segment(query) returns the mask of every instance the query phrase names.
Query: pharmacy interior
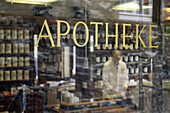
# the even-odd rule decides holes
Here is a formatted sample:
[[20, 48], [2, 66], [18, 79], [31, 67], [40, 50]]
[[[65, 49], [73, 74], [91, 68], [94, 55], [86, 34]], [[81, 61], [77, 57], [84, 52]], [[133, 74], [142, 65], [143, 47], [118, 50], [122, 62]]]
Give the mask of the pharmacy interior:
[[1, 0], [0, 3], [0, 113], [91, 113], [136, 113], [140, 112], [145, 113], [169, 113], [170, 109], [168, 106], [170, 102], [169, 96], [170, 94], [170, 20], [170, 0], [41, 0]]

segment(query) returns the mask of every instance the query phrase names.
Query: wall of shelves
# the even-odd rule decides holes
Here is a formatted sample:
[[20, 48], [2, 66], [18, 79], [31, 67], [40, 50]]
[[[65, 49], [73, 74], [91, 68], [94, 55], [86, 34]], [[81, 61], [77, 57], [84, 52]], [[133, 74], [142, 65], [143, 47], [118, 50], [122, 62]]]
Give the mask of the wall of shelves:
[[33, 50], [32, 45], [33, 43], [31, 35], [32, 35], [30, 30], [29, 27], [8, 26], [6, 27], [1, 25], [0, 28], [0, 80], [1, 88], [2, 92], [4, 90], [10, 91], [11, 90], [10, 87], [14, 86], [19, 86], [24, 83], [25, 84], [30, 85], [33, 83], [34, 75], [33, 76], [34, 70], [34, 65]]

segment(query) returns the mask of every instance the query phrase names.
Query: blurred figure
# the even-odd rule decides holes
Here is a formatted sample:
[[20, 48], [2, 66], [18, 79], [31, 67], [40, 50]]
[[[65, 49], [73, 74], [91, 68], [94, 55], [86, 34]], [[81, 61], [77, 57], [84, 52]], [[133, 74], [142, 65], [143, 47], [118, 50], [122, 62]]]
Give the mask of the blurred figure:
[[128, 74], [126, 64], [124, 62], [120, 60], [121, 56], [121, 52], [117, 50], [113, 52], [112, 53], [112, 59], [108, 61], [104, 64], [103, 71], [103, 97], [107, 98], [111, 98], [114, 97], [114, 94], [119, 95], [125, 97], [125, 95], [127, 91], [128, 83]]

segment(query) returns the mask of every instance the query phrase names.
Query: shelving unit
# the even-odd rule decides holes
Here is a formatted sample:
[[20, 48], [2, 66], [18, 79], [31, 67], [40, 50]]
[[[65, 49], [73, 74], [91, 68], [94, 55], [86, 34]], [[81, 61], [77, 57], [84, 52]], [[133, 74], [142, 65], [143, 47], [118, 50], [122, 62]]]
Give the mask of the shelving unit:
[[12, 86], [17, 87], [18, 85], [23, 83], [31, 85], [34, 78], [33, 71], [34, 71], [33, 49], [32, 43], [33, 41], [31, 38], [31, 32], [28, 28], [24, 27], [7, 26], [9, 27], [0, 26], [0, 84], [2, 84], [1, 87], [4, 87], [5, 84], [5, 89], [3, 88], [1, 89], [2, 91], [6, 89], [8, 91], [10, 91]]

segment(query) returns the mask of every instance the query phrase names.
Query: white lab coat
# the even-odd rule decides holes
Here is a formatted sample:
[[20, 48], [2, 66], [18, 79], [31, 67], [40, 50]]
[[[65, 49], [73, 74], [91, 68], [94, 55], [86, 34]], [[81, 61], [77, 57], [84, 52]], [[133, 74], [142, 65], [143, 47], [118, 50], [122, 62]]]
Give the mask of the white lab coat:
[[111, 61], [113, 60], [111, 60], [107, 61], [104, 65], [103, 70], [103, 97], [105, 97], [109, 98], [113, 96], [113, 94], [112, 96], [109, 92], [109, 90], [113, 89], [121, 93], [122, 93], [123, 97], [124, 95], [123, 89], [124, 87], [127, 88], [128, 86], [128, 74], [126, 64], [122, 61], [120, 60], [119, 62], [118, 69], [116, 69], [113, 62]]

